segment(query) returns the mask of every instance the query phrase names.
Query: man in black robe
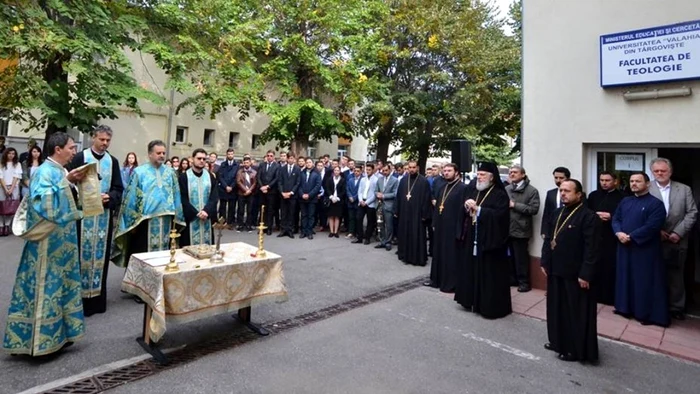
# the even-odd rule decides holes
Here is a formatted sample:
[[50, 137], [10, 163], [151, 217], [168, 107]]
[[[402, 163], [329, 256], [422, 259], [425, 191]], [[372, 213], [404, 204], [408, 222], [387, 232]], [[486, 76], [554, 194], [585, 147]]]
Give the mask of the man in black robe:
[[87, 163], [97, 163], [100, 182], [102, 201], [105, 212], [101, 215], [85, 218], [78, 222], [78, 235], [80, 246], [81, 271], [83, 290], [83, 302], [84, 316], [88, 317], [94, 314], [106, 312], [106, 281], [111, 253], [113, 228], [113, 219], [115, 211], [119, 208], [124, 188], [119, 167], [119, 161], [107, 151], [111, 142], [113, 132], [109, 126], [100, 125], [92, 133], [92, 146], [75, 155], [69, 166], [70, 171]]
[[209, 172], [204, 170], [207, 154], [204, 149], [199, 148], [194, 150], [192, 157], [193, 159], [191, 166], [185, 173], [180, 174], [178, 181], [179, 183], [184, 216], [188, 226], [181, 232], [181, 236], [178, 241], [180, 247], [203, 244], [214, 244], [214, 233], [211, 221], [216, 218], [218, 198], [218, 190], [216, 178]]
[[615, 299], [616, 265], [618, 240], [612, 229], [612, 217], [619, 204], [625, 196], [617, 187], [617, 175], [608, 171], [600, 172], [599, 179], [600, 188], [591, 193], [587, 201], [587, 207], [598, 215], [602, 222], [600, 225], [599, 260], [596, 264], [595, 282], [594, 291], [597, 302], [613, 306]]
[[500, 179], [498, 169], [495, 163], [482, 163], [478, 166], [476, 187], [469, 192], [464, 206], [468, 214], [464, 222], [463, 236], [466, 242], [466, 258], [457, 263], [457, 281], [455, 300], [464, 307], [489, 319], [494, 319], [506, 316], [512, 312], [510, 289], [510, 267], [507, 252], [510, 222], [509, 208], [510, 200]]
[[398, 219], [398, 249], [397, 253], [400, 260], [407, 264], [425, 266], [427, 262], [427, 245], [426, 222], [430, 217], [432, 207], [430, 186], [427, 180], [418, 173], [418, 167], [416, 161], [409, 161], [407, 166], [409, 174], [400, 181], [395, 202], [395, 215]]
[[431, 264], [430, 280], [423, 285], [439, 288], [443, 292], [451, 293], [455, 291], [457, 278], [456, 269], [457, 262], [464, 256], [465, 250], [464, 243], [461, 238], [463, 226], [464, 214], [463, 204], [466, 195], [467, 187], [461, 180], [457, 165], [452, 163], [444, 166], [443, 171], [445, 182], [436, 194], [436, 202], [433, 213], [432, 224], [434, 228], [433, 235], [433, 256]]
[[579, 361], [598, 362], [597, 323], [597, 303], [591, 289], [591, 284], [595, 270], [595, 265], [598, 260], [599, 220], [596, 214], [588, 208], [582, 200], [583, 192], [581, 183], [573, 178], [560, 183], [560, 197], [563, 207], [557, 209], [551, 214], [549, 226], [552, 232], [548, 234], [542, 247], [541, 270], [547, 277], [548, 294], [547, 299], [547, 324], [549, 343], [544, 344], [546, 349], [557, 352], [563, 361]]

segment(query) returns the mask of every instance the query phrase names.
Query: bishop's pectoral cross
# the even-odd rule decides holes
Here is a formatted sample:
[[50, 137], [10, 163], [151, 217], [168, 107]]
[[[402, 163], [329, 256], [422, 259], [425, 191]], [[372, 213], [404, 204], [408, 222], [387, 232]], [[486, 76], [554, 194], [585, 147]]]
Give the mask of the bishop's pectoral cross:
[[409, 192], [406, 196], [407, 201], [409, 201], [411, 197], [411, 193]]
[[439, 214], [443, 214], [442, 213], [444, 209], [444, 205], [442, 204], [440, 204], [439, 209]]

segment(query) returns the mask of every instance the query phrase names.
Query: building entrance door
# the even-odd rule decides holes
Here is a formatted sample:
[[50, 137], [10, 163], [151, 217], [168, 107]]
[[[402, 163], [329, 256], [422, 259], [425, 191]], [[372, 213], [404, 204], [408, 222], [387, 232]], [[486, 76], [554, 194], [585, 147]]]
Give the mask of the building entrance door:
[[649, 168], [649, 161], [655, 157], [658, 150], [651, 148], [606, 147], [594, 147], [590, 149], [589, 161], [587, 191], [591, 192], [598, 189], [598, 176], [601, 172], [606, 171], [617, 173], [619, 178], [619, 188], [624, 191], [628, 190], [629, 178], [632, 173], [640, 171], [644, 171], [651, 177], [652, 175]]

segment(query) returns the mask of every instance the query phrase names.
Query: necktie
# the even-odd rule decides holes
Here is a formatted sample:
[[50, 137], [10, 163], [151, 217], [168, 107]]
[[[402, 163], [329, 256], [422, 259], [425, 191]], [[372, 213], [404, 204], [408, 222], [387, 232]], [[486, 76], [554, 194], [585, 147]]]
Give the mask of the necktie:
[[267, 163], [267, 166], [266, 171], [269, 171], [270, 169], [270, 163]]
[[247, 169], [245, 172], [245, 184], [248, 189], [251, 185], [249, 172]]
[[307, 171], [306, 177], [306, 181], [308, 184], [310, 173], [310, 171]]
[[288, 174], [291, 175], [292, 170], [292, 166], [290, 165], [288, 165]]

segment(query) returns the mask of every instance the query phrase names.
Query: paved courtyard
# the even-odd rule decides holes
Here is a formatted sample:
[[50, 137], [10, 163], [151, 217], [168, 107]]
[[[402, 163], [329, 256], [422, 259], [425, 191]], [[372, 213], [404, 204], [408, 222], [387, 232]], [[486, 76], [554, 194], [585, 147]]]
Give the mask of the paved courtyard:
[[[254, 319], [265, 324], [286, 321], [299, 321], [299, 317], [352, 300], [362, 300], [358, 307], [285, 330], [264, 338], [250, 336], [235, 347], [218, 350], [168, 369], [151, 371], [142, 379], [113, 388], [110, 392], [137, 393], [230, 393], [234, 392], [257, 393], [354, 393], [581, 392], [697, 392], [700, 364], [601, 338], [601, 365], [596, 367], [561, 362], [541, 347], [546, 339], [545, 323], [535, 318], [515, 314], [497, 321], [487, 321], [463, 310], [448, 295], [420, 286], [412, 286], [374, 302], [370, 295], [395, 284], [419, 279], [428, 275], [428, 267], [411, 267], [398, 262], [394, 253], [362, 245], [352, 245], [345, 239], [329, 239], [322, 233], [313, 240], [267, 237], [266, 248], [284, 256], [289, 301], [281, 304], [267, 304], [254, 309]], [[134, 339], [139, 335], [143, 308], [118, 291], [123, 270], [110, 269], [108, 313], [87, 318], [87, 337], [52, 360], [37, 361], [22, 357], [0, 356], [0, 393], [39, 392], [131, 365], [150, 362]], [[162, 345], [170, 349], [195, 349], [205, 339], [238, 335], [244, 331], [226, 315], [187, 324], [170, 324]], [[0, 289], [0, 327], [3, 327], [22, 242], [14, 237], [0, 238]], [[538, 311], [537, 292], [514, 303], [515, 310], [533, 315]], [[255, 235], [226, 232], [223, 241], [255, 242]]]

